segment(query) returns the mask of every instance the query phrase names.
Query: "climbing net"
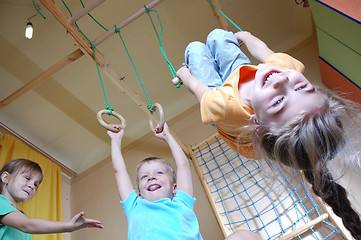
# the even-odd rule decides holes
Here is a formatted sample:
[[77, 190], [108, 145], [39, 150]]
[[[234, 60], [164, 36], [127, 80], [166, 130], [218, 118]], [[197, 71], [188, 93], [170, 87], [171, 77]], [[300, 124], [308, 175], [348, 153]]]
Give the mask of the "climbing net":
[[[261, 162], [244, 158], [233, 151], [216, 135], [201, 144], [192, 148], [193, 161], [216, 215], [224, 234], [228, 235], [237, 230], [246, 229], [257, 232], [265, 239], [290, 239], [292, 234], [300, 239], [344, 239], [339, 230], [328, 216], [322, 205], [315, 201], [304, 185], [301, 179], [293, 172], [286, 174], [279, 169], [273, 169], [273, 174], [268, 174]], [[311, 225], [300, 233], [294, 233], [305, 225]], [[313, 226], [313, 222], [319, 219], [317, 224]]]

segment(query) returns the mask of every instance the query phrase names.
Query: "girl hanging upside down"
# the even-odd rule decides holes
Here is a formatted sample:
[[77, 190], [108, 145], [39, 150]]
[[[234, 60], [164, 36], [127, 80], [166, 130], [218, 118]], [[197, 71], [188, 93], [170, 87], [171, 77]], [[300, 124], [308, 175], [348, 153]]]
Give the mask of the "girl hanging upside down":
[[[356, 239], [361, 239], [361, 223], [358, 214], [352, 209], [344, 188], [333, 180], [331, 173], [328, 168], [331, 162], [341, 161], [345, 165], [355, 163], [360, 167], [360, 145], [353, 143], [348, 134], [353, 131], [359, 134], [354, 134], [359, 143], [360, 124], [360, 114], [353, 104], [343, 99], [330, 91], [322, 89], [310, 83], [303, 74], [304, 66], [301, 62], [284, 53], [275, 53], [262, 41], [248, 32], [238, 32], [234, 34], [225, 30], [215, 29], [208, 36], [206, 44], [199, 42], [193, 42], [188, 45], [185, 52], [185, 65], [177, 71], [177, 75], [181, 80], [186, 88], [192, 92], [200, 103], [202, 122], [206, 124], [214, 124], [222, 139], [234, 150], [244, 156], [249, 158], [270, 160], [274, 163], [280, 163], [302, 171], [305, 177], [312, 185], [314, 192], [333, 208], [334, 212], [343, 219], [344, 225]], [[251, 65], [250, 59], [240, 50], [240, 43], [244, 44], [252, 56], [263, 63], [258, 65]], [[348, 158], [343, 158], [346, 150]], [[348, 147], [352, 144], [356, 147]]]

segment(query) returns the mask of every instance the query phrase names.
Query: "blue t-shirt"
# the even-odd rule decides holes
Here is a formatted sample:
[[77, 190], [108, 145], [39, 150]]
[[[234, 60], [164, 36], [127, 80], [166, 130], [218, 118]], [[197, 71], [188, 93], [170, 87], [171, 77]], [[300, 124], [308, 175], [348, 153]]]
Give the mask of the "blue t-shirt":
[[193, 209], [195, 199], [181, 191], [177, 190], [173, 199], [165, 198], [151, 202], [140, 197], [138, 195], [134, 189], [126, 200], [121, 202], [123, 208], [128, 221], [128, 240], [192, 240], [203, 240], [203, 239], [199, 231], [199, 224]]
[[[25, 233], [19, 230], [0, 223], [0, 240], [29, 240], [31, 239], [31, 235], [27, 233]], [[0, 216], [3, 216], [7, 214], [15, 211], [19, 211], [19, 210], [12, 206], [6, 197], [2, 195], [0, 195]]]

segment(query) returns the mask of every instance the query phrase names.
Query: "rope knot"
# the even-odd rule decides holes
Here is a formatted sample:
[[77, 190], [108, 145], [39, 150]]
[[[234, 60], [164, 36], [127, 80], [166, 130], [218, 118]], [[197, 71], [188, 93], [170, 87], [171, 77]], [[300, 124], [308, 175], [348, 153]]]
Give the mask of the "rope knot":
[[120, 28], [119, 30], [115, 24], [115, 31], [114, 29], [115, 33], [119, 33], [120, 32]]
[[107, 107], [106, 105], [106, 110], [109, 110], [110, 111], [108, 115], [112, 115], [113, 110], [114, 112], [114, 108], [112, 108], [109, 104]]
[[149, 13], [150, 11], [146, 6], [145, 4], [144, 7], [146, 11], [146, 13]]
[[151, 108], [154, 106], [152, 104], [148, 104], [147, 107], [149, 110], [149, 111], [154, 112], [155, 112], [155, 110]]

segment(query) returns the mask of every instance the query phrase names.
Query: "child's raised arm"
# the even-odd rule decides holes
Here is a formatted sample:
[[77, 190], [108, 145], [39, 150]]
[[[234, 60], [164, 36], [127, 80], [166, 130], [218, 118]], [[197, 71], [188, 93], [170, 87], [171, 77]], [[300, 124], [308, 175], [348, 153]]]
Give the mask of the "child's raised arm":
[[113, 168], [120, 197], [122, 201], [125, 201], [129, 195], [134, 189], [131, 180], [127, 171], [123, 156], [122, 157], [121, 148], [121, 143], [124, 133], [124, 128], [120, 125], [114, 125], [115, 128], [119, 129], [119, 132], [115, 133], [116, 132], [107, 131], [107, 132], [111, 139], [111, 152]]
[[274, 52], [270, 49], [268, 47], [264, 42], [250, 33], [245, 31], [241, 31], [234, 34], [237, 40], [241, 43], [243, 42], [246, 46], [251, 55], [261, 62], [263, 63], [266, 61], [267, 57], [273, 54]]
[[66, 232], [71, 232], [83, 228], [90, 227], [103, 228], [103, 227], [100, 221], [92, 219], [84, 218], [84, 212], [79, 213], [73, 217], [74, 218], [67, 222], [59, 222], [36, 218], [29, 218], [19, 211], [15, 211], [10, 213], [9, 213], [2, 217], [1, 222], [3, 224], [19, 230], [26, 233], [35, 234], [61, 233]]
[[182, 81], [185, 87], [195, 95], [195, 96], [199, 103], [204, 93], [210, 90], [210, 88], [192, 75], [191, 74], [189, 70], [185, 65], [178, 70], [176, 74]]
[[193, 189], [191, 171], [189, 161], [182, 149], [172, 135], [170, 134], [169, 129], [166, 123], [164, 123], [164, 127], [162, 132], [161, 133], [157, 133], [157, 128], [154, 132], [155, 136], [166, 141], [169, 146], [176, 164], [177, 170], [177, 189], [178, 189], [187, 194], [190, 196], [193, 196]]

